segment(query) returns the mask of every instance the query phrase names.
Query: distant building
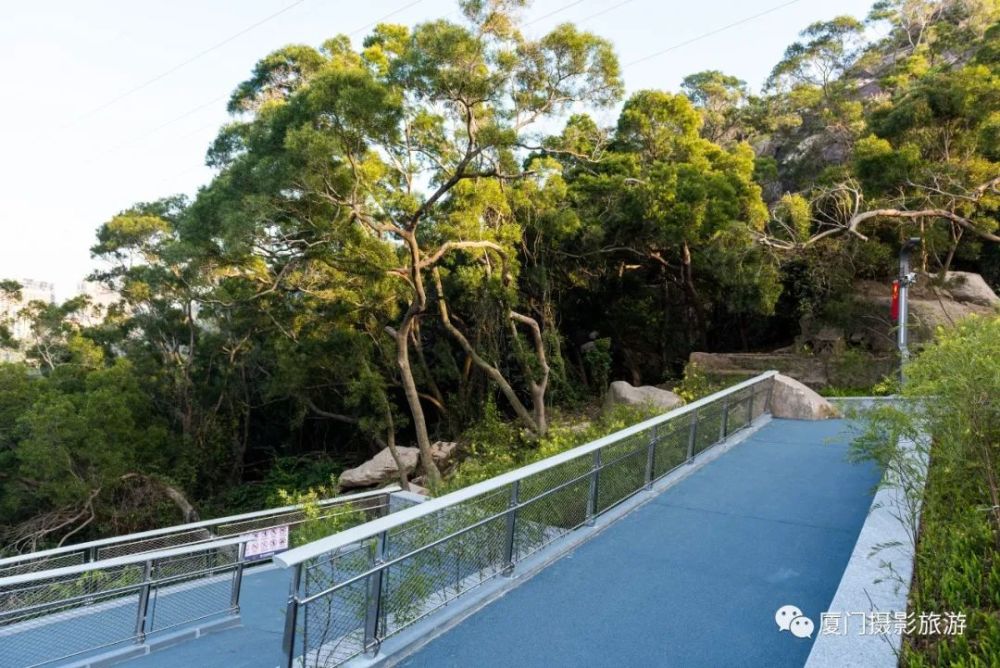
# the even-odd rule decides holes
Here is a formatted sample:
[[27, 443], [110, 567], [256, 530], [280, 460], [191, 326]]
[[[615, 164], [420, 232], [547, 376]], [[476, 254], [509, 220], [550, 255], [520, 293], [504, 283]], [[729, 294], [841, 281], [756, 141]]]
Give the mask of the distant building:
[[87, 309], [75, 316], [72, 320], [83, 327], [90, 327], [101, 323], [106, 315], [109, 307], [120, 300], [120, 295], [115, 291], [108, 288], [99, 282], [83, 281], [77, 285], [77, 294], [88, 297], [90, 303]]
[[[53, 283], [31, 279], [20, 279], [21, 289], [20, 299], [14, 299], [6, 294], [0, 294], [0, 321], [8, 327], [14, 339], [21, 342], [29, 341], [31, 337], [31, 324], [29, 320], [20, 316], [20, 311], [29, 303], [33, 301], [39, 301], [49, 304], [55, 303], [55, 287]], [[0, 362], [15, 362], [23, 359], [23, 352], [0, 347]]]

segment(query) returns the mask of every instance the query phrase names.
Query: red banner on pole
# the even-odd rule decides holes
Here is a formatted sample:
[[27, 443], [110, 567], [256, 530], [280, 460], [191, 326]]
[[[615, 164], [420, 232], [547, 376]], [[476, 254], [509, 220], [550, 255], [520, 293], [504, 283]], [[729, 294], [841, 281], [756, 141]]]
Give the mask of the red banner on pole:
[[891, 311], [891, 317], [893, 321], [898, 321], [899, 317], [899, 301], [900, 285], [898, 280], [894, 280], [892, 286]]

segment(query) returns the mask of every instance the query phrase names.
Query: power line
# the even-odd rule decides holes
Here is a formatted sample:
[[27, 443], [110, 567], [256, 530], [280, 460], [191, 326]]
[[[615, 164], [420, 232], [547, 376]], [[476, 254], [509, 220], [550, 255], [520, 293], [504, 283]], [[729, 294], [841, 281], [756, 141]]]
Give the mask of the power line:
[[348, 35], [352, 36], [367, 29], [375, 26], [389, 18], [398, 14], [424, 1], [425, 0], [414, 0], [414, 1], [395, 10], [367, 24], [348, 33]]
[[530, 21], [523, 24], [524, 27], [532, 25], [572, 7], [580, 4], [586, 0], [574, 0], [574, 1], [547, 13]]
[[118, 102], [151, 85], [161, 80], [192, 63], [228, 44], [247, 33], [280, 16], [307, 1], [305, 0], [295, 0], [291, 4], [278, 11], [273, 13], [218, 42], [145, 81], [127, 90], [108, 101], [82, 114], [77, 120], [81, 120], [110, 107]]
[[757, 14], [743, 18], [737, 21], [715, 29], [679, 43], [629, 62], [622, 65], [623, 69], [659, 56], [730, 29], [747, 23], [770, 14], [797, 3], [802, 0], [789, 0], [791, 1], [773, 7]]
[[624, 0], [610, 7], [585, 17], [576, 21], [576, 23], [581, 24], [598, 17], [604, 15], [621, 7], [634, 1], [635, 0]]
[[[228, 98], [228, 93], [202, 103], [159, 125], [108, 150], [103, 155], [115, 153], [150, 136], [171, 125], [207, 108], [223, 99]], [[374, 21], [358, 28], [347, 34], [351, 35], [356, 34], [424, 1], [425, 0], [413, 0], [413, 1], [390, 12], [380, 17]], [[286, 11], [295, 5], [291, 5], [281, 11]], [[296, 4], [300, 4], [307, 0], [299, 0]], [[243, 32], [253, 28], [247, 28]], [[254, 25], [259, 25], [262, 21]], [[150, 83], [155, 80], [150, 79]], [[224, 43], [220, 42], [218, 46]]]

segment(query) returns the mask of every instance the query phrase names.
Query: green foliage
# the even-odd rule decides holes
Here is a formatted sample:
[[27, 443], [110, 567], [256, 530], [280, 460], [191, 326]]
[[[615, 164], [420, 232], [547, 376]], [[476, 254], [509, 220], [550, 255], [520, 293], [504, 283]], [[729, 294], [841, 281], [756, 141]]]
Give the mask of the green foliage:
[[350, 504], [339, 504], [331, 508], [320, 505], [319, 501], [336, 496], [336, 480], [331, 478], [328, 485], [321, 485], [310, 487], [305, 491], [290, 492], [286, 490], [278, 490], [278, 500], [281, 506], [302, 505], [303, 520], [290, 530], [290, 547], [295, 547], [316, 541], [364, 522], [368, 519], [365, 511]]
[[495, 407], [487, 410], [486, 417], [463, 434], [461, 441], [464, 447], [459, 464], [445, 482], [442, 492], [450, 492], [529, 464], [597, 439], [659, 414], [659, 410], [618, 405], [593, 420], [579, 422], [579, 416], [568, 416], [562, 420], [553, 420], [553, 425], [545, 436], [536, 440], [527, 440], [519, 430], [496, 415]]
[[599, 396], [603, 397], [608, 388], [612, 363], [610, 338], [605, 337], [593, 340], [591, 345], [587, 347], [582, 353], [589, 380], [592, 386], [597, 388]]
[[[907, 382], [901, 390], [902, 403], [872, 411], [865, 435], [855, 444], [857, 455], [872, 458], [900, 472], [907, 497], [923, 497], [923, 514], [908, 517], [914, 531], [919, 518], [915, 576], [910, 596], [910, 608], [913, 613], [954, 611], [967, 614], [967, 629], [962, 636], [913, 636], [906, 638], [901, 666], [955, 665], [976, 666], [993, 665], [1000, 649], [1000, 626], [996, 622], [1000, 604], [1000, 491], [996, 482], [1000, 473], [1000, 417], [996, 410], [996, 397], [1000, 395], [1000, 318], [969, 318], [960, 322], [954, 330], [940, 330], [934, 344], [925, 348], [907, 368]], [[931, 438], [929, 471], [924, 475], [922, 466], [899, 467], [904, 459], [897, 445], [900, 434], [921, 440], [921, 433]]]
[[685, 366], [682, 381], [674, 387], [672, 391], [689, 403], [710, 395], [745, 379], [740, 377], [726, 376], [715, 376], [706, 372], [696, 364], [690, 363]]

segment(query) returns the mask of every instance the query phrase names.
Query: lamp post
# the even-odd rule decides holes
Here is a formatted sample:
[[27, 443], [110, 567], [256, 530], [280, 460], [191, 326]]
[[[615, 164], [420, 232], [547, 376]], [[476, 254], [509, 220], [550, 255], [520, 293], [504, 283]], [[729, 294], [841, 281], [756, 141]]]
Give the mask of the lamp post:
[[900, 356], [900, 383], [905, 381], [904, 368], [910, 357], [908, 345], [908, 290], [910, 285], [916, 283], [916, 274], [910, 270], [910, 256], [912, 251], [919, 247], [922, 240], [918, 237], [912, 237], [905, 241], [900, 250], [899, 259], [900, 271], [898, 279], [899, 292], [898, 301], [898, 345]]

